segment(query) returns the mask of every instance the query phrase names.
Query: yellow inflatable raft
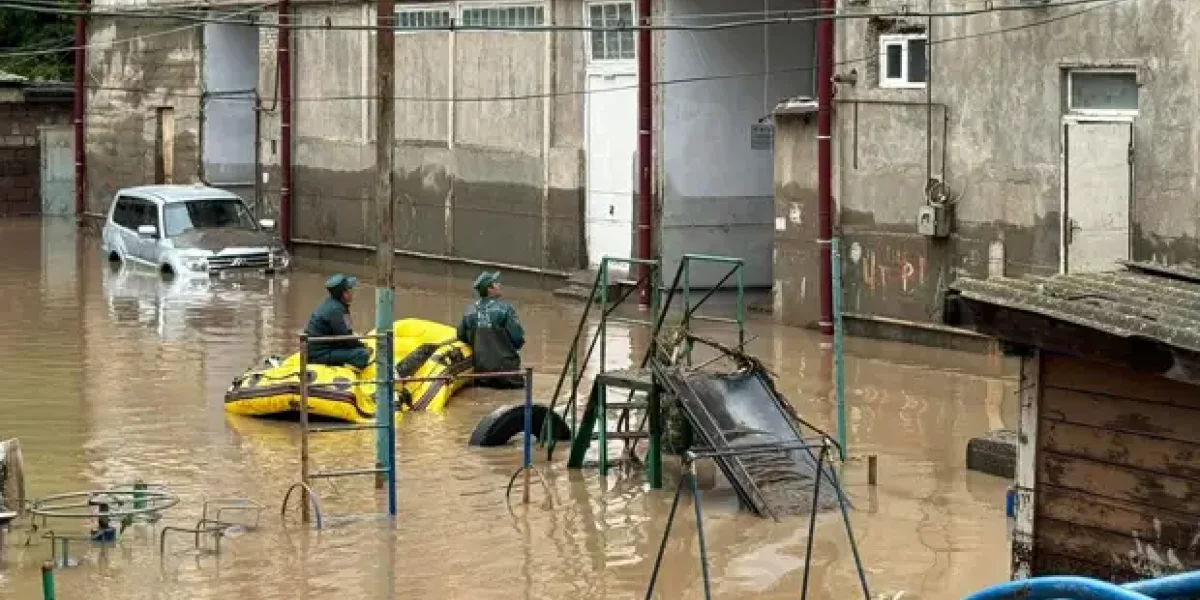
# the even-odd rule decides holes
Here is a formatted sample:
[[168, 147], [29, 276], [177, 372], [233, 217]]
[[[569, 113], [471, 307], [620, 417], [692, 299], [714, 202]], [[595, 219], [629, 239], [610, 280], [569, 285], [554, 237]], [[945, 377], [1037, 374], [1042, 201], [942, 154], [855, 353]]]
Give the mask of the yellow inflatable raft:
[[[456, 340], [455, 329], [444, 324], [418, 319], [404, 319], [394, 322], [396, 378], [451, 377], [469, 372], [471, 368], [471, 348]], [[308, 409], [311, 416], [359, 423], [374, 421], [376, 385], [357, 382], [376, 380], [376, 366], [373, 362], [361, 372], [351, 367], [334, 367], [308, 364]], [[225, 395], [225, 410], [230, 413], [252, 416], [270, 416], [297, 413], [300, 399], [299, 353], [294, 353], [277, 364], [268, 363], [266, 368], [249, 370], [234, 380]], [[441, 412], [451, 397], [469, 381], [457, 378], [448, 381], [411, 382], [397, 387], [395, 402], [398, 412], [411, 410]], [[368, 338], [363, 340], [374, 357], [375, 339]]]

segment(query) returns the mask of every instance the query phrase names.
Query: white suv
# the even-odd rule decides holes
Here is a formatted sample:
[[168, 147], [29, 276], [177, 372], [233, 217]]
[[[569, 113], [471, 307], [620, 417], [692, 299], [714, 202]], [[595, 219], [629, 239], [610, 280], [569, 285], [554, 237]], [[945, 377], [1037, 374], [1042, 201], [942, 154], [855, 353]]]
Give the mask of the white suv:
[[110, 260], [144, 264], [174, 275], [228, 275], [254, 272], [269, 273], [288, 269], [290, 257], [273, 232], [274, 221], [266, 219], [256, 222], [240, 197], [228, 191], [200, 185], [153, 185], [121, 189], [117, 192], [108, 213], [102, 235], [102, 248]]

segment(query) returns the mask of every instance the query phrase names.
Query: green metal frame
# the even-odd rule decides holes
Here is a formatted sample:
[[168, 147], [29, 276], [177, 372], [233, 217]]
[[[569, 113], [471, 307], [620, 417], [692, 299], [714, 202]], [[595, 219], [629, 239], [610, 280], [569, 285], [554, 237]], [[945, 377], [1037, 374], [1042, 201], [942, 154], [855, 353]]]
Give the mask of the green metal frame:
[[[610, 274], [610, 264], [649, 267], [649, 284], [651, 288], [651, 315], [659, 315], [661, 296], [661, 262], [656, 259], [639, 259], [612, 257], [603, 257], [569, 351], [567, 361], [556, 385], [550, 408], [555, 409], [568, 374], [570, 378], [569, 398], [562, 409], [569, 414], [569, 420], [574, 439], [579, 439], [581, 427], [589, 430], [586, 437], [590, 438], [595, 422], [589, 420], [589, 411], [585, 409], [584, 420], [580, 421], [577, 414], [578, 388], [582, 378], [582, 365], [586, 365], [595, 349], [599, 345], [599, 373], [605, 373], [607, 353], [607, 326], [609, 321], [654, 327], [655, 321], [612, 316], [612, 313], [624, 303], [636, 286], [630, 288], [610, 305], [609, 288], [612, 281]], [[607, 408], [606, 395], [601, 388], [597, 400], [604, 409], [599, 411], [601, 451], [600, 463], [602, 472], [607, 472]], [[581, 360], [579, 354], [580, 341], [587, 327], [591, 308], [597, 301], [600, 305], [600, 318], [595, 334], [588, 338], [588, 347]], [[551, 459], [556, 443], [555, 436], [550, 435], [548, 420], [539, 439], [547, 449], [547, 456]], [[592, 414], [593, 420], [598, 415]], [[641, 283], [640, 277], [636, 282]]]
[[[681, 324], [684, 328], [693, 320], [735, 324], [738, 331], [738, 347], [741, 348], [745, 343], [745, 310], [743, 260], [738, 258], [696, 254], [684, 254], [681, 260], [680, 267], [682, 274], [683, 300], [684, 315]], [[693, 262], [715, 264], [731, 265], [730, 271], [693, 306], [691, 300], [690, 270]], [[736, 279], [736, 318], [713, 317], [694, 314], [714, 292], [732, 276]], [[684, 357], [687, 364], [691, 364], [692, 341], [686, 341]]]
[[[565, 381], [569, 376], [571, 383], [568, 399], [562, 409], [569, 414], [572, 437], [571, 455], [568, 464], [568, 468], [582, 468], [583, 458], [593, 442], [599, 442], [598, 468], [603, 475], [608, 473], [607, 389], [603, 384], [593, 386], [582, 419], [577, 416], [578, 387], [582, 378], [582, 365], [586, 365], [595, 347], [599, 344], [599, 376], [606, 372], [606, 339], [608, 321], [651, 326], [652, 342], [638, 367], [645, 368], [654, 354], [658, 336], [670, 311], [671, 302], [677, 289], [681, 289], [683, 298], [683, 314], [679, 325], [684, 328], [693, 320], [733, 324], [737, 327], [739, 348], [745, 343], [745, 300], [743, 276], [744, 261], [738, 258], [697, 254], [684, 254], [681, 259], [665, 303], [661, 299], [661, 263], [657, 260], [630, 259], [606, 257], [601, 260], [586, 307], [582, 315], [565, 365], [555, 389], [550, 408], [555, 409]], [[610, 263], [650, 267], [650, 283], [652, 287], [652, 320], [622, 318], [611, 314], [628, 296], [633, 287], [609, 306]], [[649, 421], [647, 472], [652, 489], [660, 489], [662, 485], [662, 426], [659, 394], [656, 388], [648, 392], [646, 415], [638, 425], [637, 431], [642, 431]], [[734, 318], [697, 315], [697, 310], [732, 277], [736, 280], [736, 313]], [[722, 264], [731, 266], [729, 270], [699, 301], [692, 303], [691, 268], [692, 263]], [[595, 334], [589, 337], [588, 347], [581, 360], [579, 354], [579, 343], [587, 327], [591, 306], [599, 301], [601, 313]], [[554, 436], [544, 429], [540, 437], [550, 460], [555, 446]], [[689, 341], [685, 351], [686, 362], [690, 365], [692, 348]], [[628, 423], [629, 414], [626, 410], [617, 424]], [[634, 447], [640, 440], [631, 440]], [[631, 390], [630, 400], [635, 392]]]

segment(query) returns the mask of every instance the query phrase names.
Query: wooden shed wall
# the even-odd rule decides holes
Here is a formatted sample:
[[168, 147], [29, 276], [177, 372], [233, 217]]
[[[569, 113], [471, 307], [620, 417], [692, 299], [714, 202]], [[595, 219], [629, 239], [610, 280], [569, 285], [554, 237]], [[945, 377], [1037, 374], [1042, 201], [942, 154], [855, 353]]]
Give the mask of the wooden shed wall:
[[1200, 388], [1111, 366], [1042, 352], [1038, 409], [1033, 575], [1077, 574], [1121, 582], [1200, 568]]

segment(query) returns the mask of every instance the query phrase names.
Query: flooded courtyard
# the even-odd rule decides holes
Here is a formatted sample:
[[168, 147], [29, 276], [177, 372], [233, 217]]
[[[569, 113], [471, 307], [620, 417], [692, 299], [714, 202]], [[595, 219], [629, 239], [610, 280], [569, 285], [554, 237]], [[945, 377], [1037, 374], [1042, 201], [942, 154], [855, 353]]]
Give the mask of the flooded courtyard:
[[[555, 502], [508, 508], [504, 489], [521, 459], [519, 447], [480, 449], [465, 444], [477, 421], [499, 405], [522, 400], [521, 392], [468, 389], [455, 396], [445, 414], [408, 414], [397, 432], [399, 516], [394, 525], [378, 520], [347, 522], [315, 533], [279, 516], [283, 494], [300, 477], [297, 425], [225, 414], [221, 399], [232, 378], [269, 355], [291, 353], [310, 311], [323, 297], [326, 272], [304, 271], [262, 282], [164, 281], [154, 272], [110, 266], [92, 238], [65, 221], [9, 220], [0, 222], [0, 439], [21, 439], [28, 498], [143, 480], [167, 485], [182, 501], [164, 514], [163, 525], [194, 527], [205, 499], [239, 497], [266, 504], [260, 528], [223, 541], [220, 555], [195, 553], [187, 536], [169, 538], [166, 556], [159, 556], [157, 531], [135, 528], [108, 551], [72, 544], [79, 566], [57, 571], [59, 599], [339, 598], [642, 598], [649, 580], [679, 471], [671, 465], [663, 490], [649, 490], [639, 474], [601, 478], [595, 470], [568, 471], [562, 446], [549, 466], [537, 456]], [[868, 487], [865, 463], [852, 462], [845, 467], [845, 487], [855, 507], [850, 516], [873, 595], [950, 600], [1009, 577], [1003, 479], [965, 471], [967, 439], [1012, 424], [1016, 410], [1014, 370], [998, 358], [851, 339], [845, 363], [850, 453], [879, 455], [879, 485]], [[799, 598], [807, 535], [807, 516], [772, 522], [738, 510], [734, 493], [722, 488], [704, 492], [705, 532], [715, 598]], [[749, 349], [779, 375], [778, 387], [805, 418], [832, 432], [836, 417], [818, 334], [754, 321]], [[522, 359], [536, 368], [535, 400], [547, 400], [567, 353], [582, 306], [542, 292], [507, 289], [528, 332]], [[861, 596], [842, 521], [836, 512], [820, 515], [813, 547], [810, 597], [842, 600]], [[455, 324], [470, 296], [469, 281], [399, 275], [395, 314]], [[662, 598], [703, 597], [691, 499], [683, 499], [655, 592]], [[0, 555], [0, 598], [40, 598], [40, 565], [50, 556], [49, 541], [13, 530]], [[317, 469], [367, 467], [374, 457], [372, 432], [313, 437], [312, 460]], [[386, 501], [366, 479], [318, 483], [324, 511], [330, 515], [382, 512]], [[646, 332], [609, 325], [608, 367], [625, 367], [645, 350]], [[358, 331], [371, 328], [373, 293], [363, 284], [352, 313]], [[57, 532], [83, 533], [88, 523], [59, 520]]]

